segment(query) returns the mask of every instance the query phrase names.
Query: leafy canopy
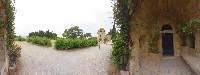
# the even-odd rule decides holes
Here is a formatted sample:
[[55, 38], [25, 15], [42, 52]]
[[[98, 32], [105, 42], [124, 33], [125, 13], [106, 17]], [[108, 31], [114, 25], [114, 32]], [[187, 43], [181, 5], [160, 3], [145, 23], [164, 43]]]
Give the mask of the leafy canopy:
[[84, 36], [86, 38], [91, 38], [92, 37], [91, 33], [85, 33]]
[[73, 39], [83, 37], [83, 30], [78, 27], [80, 26], [75, 26], [68, 29], [65, 29], [64, 33], [63, 34], [62, 33], [63, 37], [68, 38], [72, 38]]
[[49, 31], [50, 30], [44, 31], [40, 30], [36, 32], [33, 32], [29, 33], [29, 37], [37, 36], [41, 37], [45, 37], [51, 39], [55, 39], [57, 36], [57, 34]]

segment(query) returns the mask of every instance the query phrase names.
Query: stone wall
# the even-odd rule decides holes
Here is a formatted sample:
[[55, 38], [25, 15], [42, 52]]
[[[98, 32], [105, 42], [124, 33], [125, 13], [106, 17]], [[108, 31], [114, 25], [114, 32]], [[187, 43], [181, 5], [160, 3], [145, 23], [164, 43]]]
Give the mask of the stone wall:
[[98, 43], [104, 43], [106, 39], [106, 33], [104, 28], [100, 28], [97, 33], [98, 34], [97, 39]]
[[[130, 69], [131, 75], [142, 75], [140, 74], [141, 70], [141, 62], [146, 61], [147, 61], [147, 65], [149, 60], [150, 61], [152, 62], [148, 64], [152, 64], [151, 69], [156, 68], [157, 64], [155, 63], [159, 63], [162, 58], [163, 58], [162, 52], [162, 35], [160, 32], [163, 26], [163, 25], [168, 24], [172, 27], [173, 31], [173, 36], [174, 52], [174, 56], [180, 56], [181, 48], [180, 50], [182, 41], [180, 36], [179, 34], [180, 30], [180, 26], [177, 25], [180, 20], [183, 21], [187, 21], [191, 19], [191, 14], [195, 11], [191, 10], [193, 8], [194, 4], [197, 0], [153, 0], [155, 1], [149, 0], [143, 0], [141, 4], [140, 8], [138, 8], [134, 15], [131, 19], [131, 30], [130, 34], [132, 39], [134, 43], [133, 47], [131, 54], [130, 65]], [[158, 54], [149, 53], [148, 47], [149, 47], [148, 43], [153, 37], [156, 33], [158, 33], [160, 34], [157, 46], [159, 47], [160, 53]], [[155, 70], [155, 75], [157, 71], [158, 75], [159, 74], [158, 71]]]
[[2, 65], [3, 65], [1, 69], [1, 75], [8, 75], [8, 71], [9, 63], [8, 56], [5, 56], [5, 60]]
[[[195, 50], [197, 55], [200, 55], [200, 31], [199, 31], [195, 33]], [[200, 28], [199, 27], [199, 29], [200, 29]]]

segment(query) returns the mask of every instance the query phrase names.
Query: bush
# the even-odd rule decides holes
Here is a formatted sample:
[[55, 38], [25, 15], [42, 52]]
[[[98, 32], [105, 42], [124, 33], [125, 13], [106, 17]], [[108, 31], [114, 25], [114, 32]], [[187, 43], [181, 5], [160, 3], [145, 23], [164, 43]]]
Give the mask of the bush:
[[33, 44], [44, 46], [48, 46], [48, 47], [52, 46], [51, 41], [51, 40], [45, 37], [40, 37], [37, 36], [33, 37], [29, 37], [27, 38], [27, 42], [29, 42]]
[[26, 41], [26, 38], [25, 38], [21, 36], [18, 36], [14, 39], [17, 41]]
[[115, 38], [114, 36], [112, 43], [113, 41], [113, 46], [112, 47], [113, 49], [111, 55], [112, 62], [116, 65], [118, 69], [121, 69], [122, 68], [122, 64], [123, 58], [122, 60], [123, 54], [122, 55], [123, 51], [123, 47], [124, 49], [122, 38], [118, 36], [116, 36]]
[[68, 39], [60, 38], [62, 39], [57, 39], [55, 43], [55, 48], [61, 50], [71, 49], [78, 48], [88, 47], [93, 46], [97, 46], [97, 40], [95, 39]]
[[10, 60], [9, 64], [12, 65], [14, 64], [12, 63], [15, 63], [17, 59], [17, 58], [21, 57], [21, 47], [19, 45], [15, 44], [13, 44], [11, 50], [10, 49], [8, 53], [9, 57], [9, 62]]

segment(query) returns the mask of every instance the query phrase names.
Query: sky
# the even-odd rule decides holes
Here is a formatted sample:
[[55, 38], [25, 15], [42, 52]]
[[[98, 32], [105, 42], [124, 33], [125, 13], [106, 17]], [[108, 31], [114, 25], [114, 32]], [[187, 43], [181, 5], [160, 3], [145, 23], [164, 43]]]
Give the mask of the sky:
[[112, 11], [112, 7], [111, 0], [15, 0], [16, 13], [15, 26], [15, 31], [16, 35], [26, 36], [31, 32], [35, 31], [44, 30], [45, 31], [49, 29], [49, 30], [54, 32], [61, 36], [65, 29], [67, 29], [73, 26], [79, 26], [86, 33], [92, 33], [93, 37], [94, 36], [98, 35], [96, 34], [99, 28], [104, 28], [107, 32], [111, 29], [113, 24], [112, 23], [113, 21], [112, 16], [113, 18]]

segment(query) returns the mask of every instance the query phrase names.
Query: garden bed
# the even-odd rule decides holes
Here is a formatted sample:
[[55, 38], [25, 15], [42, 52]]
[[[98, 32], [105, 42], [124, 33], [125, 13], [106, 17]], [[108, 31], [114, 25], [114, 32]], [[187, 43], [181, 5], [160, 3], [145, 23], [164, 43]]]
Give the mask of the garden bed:
[[65, 50], [79, 48], [89, 47], [93, 46], [97, 46], [97, 40], [95, 39], [70, 39], [60, 38], [62, 39], [57, 39], [55, 43], [55, 48], [59, 50]]
[[27, 42], [31, 42], [30, 43], [42, 46], [47, 46], [48, 47], [52, 46], [51, 40], [47, 38], [43, 37], [28, 37], [27, 40]]

